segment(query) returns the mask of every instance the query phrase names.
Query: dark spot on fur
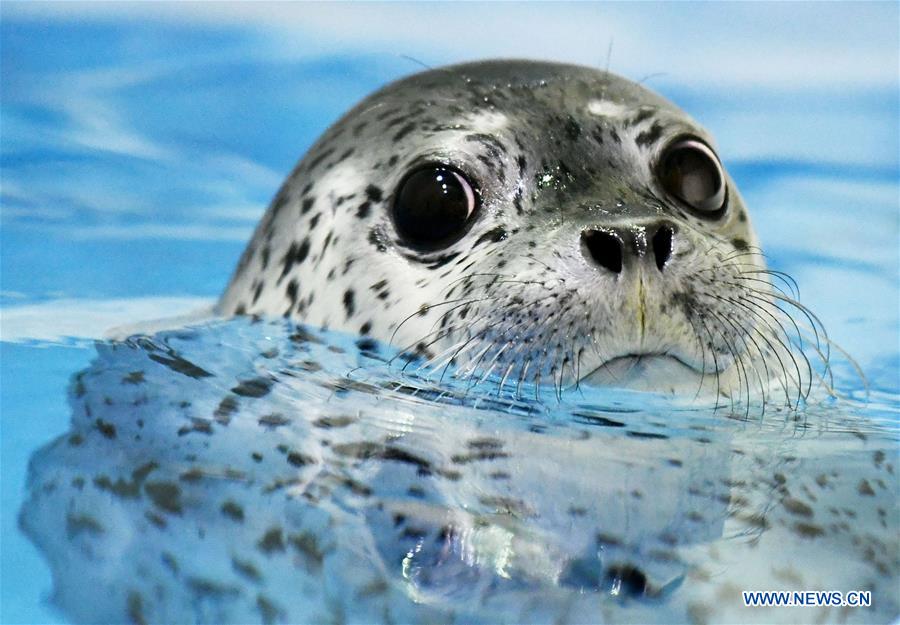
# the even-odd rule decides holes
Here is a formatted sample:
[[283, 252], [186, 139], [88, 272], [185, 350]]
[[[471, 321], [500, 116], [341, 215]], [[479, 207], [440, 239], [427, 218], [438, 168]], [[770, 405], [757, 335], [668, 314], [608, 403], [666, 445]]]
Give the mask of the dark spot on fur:
[[501, 241], [507, 238], [508, 234], [503, 226], [498, 226], [483, 234], [473, 243], [472, 248], [473, 249], [483, 243], [489, 242], [494, 243]]
[[306, 568], [310, 572], [314, 572], [320, 569], [324, 560], [325, 554], [319, 545], [316, 535], [310, 532], [302, 532], [294, 534], [288, 536], [288, 542], [303, 560]]
[[116, 439], [116, 429], [114, 425], [110, 423], [104, 421], [98, 418], [95, 422], [95, 427], [105, 438], [110, 439]]
[[738, 251], [743, 251], [747, 249], [749, 245], [745, 239], [738, 237], [731, 239], [732, 244]]
[[613, 420], [603, 416], [591, 413], [583, 412], [573, 412], [573, 416], [576, 417], [576, 422], [605, 427], [624, 427], [624, 423], [619, 421]]
[[377, 352], [378, 344], [377, 342], [370, 338], [363, 338], [356, 341], [356, 345], [358, 349], [362, 352], [368, 353], [374, 355], [374, 352]]
[[456, 464], [467, 464], [471, 462], [490, 461], [509, 457], [508, 453], [490, 448], [487, 449], [478, 449], [472, 452], [464, 454], [456, 454], [451, 457], [451, 461]]
[[122, 384], [131, 384], [136, 385], [144, 383], [144, 371], [132, 371], [122, 378]]
[[626, 435], [633, 438], [658, 439], [668, 439], [668, 436], [660, 433], [645, 432], [633, 431], [626, 431]]
[[279, 281], [286, 277], [291, 270], [294, 264], [299, 264], [305, 262], [310, 250], [310, 242], [307, 236], [299, 245], [295, 242], [291, 244], [287, 252], [282, 259], [283, 268], [280, 276]]
[[180, 515], [182, 511], [182, 507], [180, 499], [181, 490], [177, 484], [170, 482], [152, 482], [145, 485], [144, 490], [154, 504], [161, 509], [167, 512]]
[[189, 426], [183, 426], [177, 430], [177, 436], [183, 436], [192, 433], [199, 433], [207, 435], [211, 435], [213, 432], [211, 423], [208, 419], [192, 418]]
[[798, 522], [793, 525], [794, 532], [804, 538], [815, 538], [824, 535], [824, 530], [819, 526], [803, 522]]
[[378, 187], [371, 184], [366, 187], [365, 192], [367, 199], [373, 202], [381, 202], [383, 198], [383, 194], [382, 190]]
[[264, 595], [260, 594], [257, 597], [256, 604], [262, 621], [264, 625], [271, 625], [280, 622], [284, 620], [284, 610]]
[[234, 571], [251, 581], [256, 582], [261, 581], [261, 576], [257, 568], [251, 562], [240, 560], [234, 556], [232, 559], [232, 567]]
[[134, 625], [147, 625], [148, 622], [144, 614], [143, 607], [143, 599], [141, 594], [136, 591], [130, 591], [127, 597], [127, 611], [129, 621]]
[[215, 411], [214, 415], [219, 423], [227, 424], [230, 420], [230, 416], [238, 410], [239, 406], [237, 396], [229, 395], [222, 399]]
[[315, 459], [308, 455], [297, 452], [289, 452], [286, 458], [288, 462], [292, 465], [297, 467], [301, 467], [312, 464], [316, 463]]
[[227, 500], [222, 505], [220, 509], [223, 515], [224, 515], [236, 522], [242, 523], [244, 519], [244, 509], [238, 504], [231, 500]]
[[782, 502], [783, 507], [790, 513], [798, 516], [809, 517], [813, 517], [813, 511], [811, 507], [799, 500], [793, 498], [787, 497]]
[[415, 129], [415, 123], [411, 122], [405, 125], [399, 129], [392, 139], [393, 142], [396, 143], [400, 141]]
[[278, 413], [273, 413], [261, 417], [257, 420], [259, 425], [268, 429], [272, 429], [289, 424], [291, 420]]
[[273, 527], [266, 531], [262, 538], [258, 541], [257, 546], [260, 550], [267, 555], [271, 555], [274, 551], [283, 552], [285, 549], [282, 530], [280, 527]]
[[347, 427], [358, 420], [354, 417], [348, 416], [337, 416], [333, 417], [322, 417], [313, 422], [313, 426], [324, 429], [340, 428]]
[[209, 598], [220, 601], [227, 597], [234, 598], [240, 594], [240, 589], [234, 585], [226, 584], [203, 578], [195, 577], [187, 577], [186, 584], [189, 589], [195, 596], [195, 601], [205, 598]]
[[267, 395], [270, 391], [274, 381], [268, 378], [259, 377], [244, 381], [240, 381], [238, 385], [230, 390], [237, 395], [244, 397], [257, 398]]
[[277, 215], [288, 202], [288, 193], [286, 187], [282, 187], [273, 200], [271, 204], [271, 210], [272, 220]]
[[581, 133], [581, 127], [573, 117], [569, 116], [565, 123], [564, 127], [566, 135], [569, 140], [574, 141], [580, 137]]
[[648, 108], [641, 108], [637, 114], [629, 121], [629, 126], [635, 126], [647, 119], [653, 115], [653, 110]]
[[342, 299], [344, 308], [348, 319], [354, 315], [355, 311], [355, 292], [351, 289], [347, 289], [344, 294]]
[[286, 288], [286, 294], [291, 303], [288, 308], [283, 315], [288, 316], [296, 303], [298, 292], [298, 284], [296, 279], [291, 279], [288, 284]]
[[662, 134], [663, 128], [658, 122], [654, 122], [651, 127], [647, 130], [638, 134], [635, 141], [638, 146], [646, 148], [656, 143]]
[[363, 461], [373, 459], [392, 461], [415, 465], [421, 469], [430, 469], [431, 463], [427, 460], [400, 448], [393, 446], [386, 446], [375, 442], [365, 441], [364, 442], [340, 444], [333, 447], [334, 452], [339, 455], [353, 458]]
[[66, 518], [66, 530], [67, 536], [70, 540], [83, 533], [98, 535], [104, 533], [104, 527], [93, 517], [86, 514], [75, 514], [72, 512], [68, 512]]
[[154, 361], [165, 366], [175, 372], [195, 379], [199, 379], [213, 376], [213, 374], [186, 360], [172, 351], [168, 351], [166, 356], [156, 353], [147, 354], [149, 358]]
[[311, 171], [318, 167], [324, 159], [325, 159], [329, 156], [334, 152], [334, 148], [328, 148], [316, 156], [310, 161], [306, 167], [306, 171]]

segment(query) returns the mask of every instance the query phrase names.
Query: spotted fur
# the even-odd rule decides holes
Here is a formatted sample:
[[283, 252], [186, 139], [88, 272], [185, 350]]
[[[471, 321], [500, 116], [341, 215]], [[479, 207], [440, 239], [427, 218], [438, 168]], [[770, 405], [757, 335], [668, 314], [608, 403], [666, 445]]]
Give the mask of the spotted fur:
[[[900, 613], [896, 589], [900, 572], [895, 435], [844, 409], [804, 416], [783, 410], [761, 421], [711, 417], [711, 411], [672, 411], [672, 401], [594, 402], [609, 392], [555, 403], [466, 393], [459, 385], [437, 386], [384, 367], [385, 348], [283, 322], [237, 319], [99, 346], [97, 358], [71, 385], [72, 428], [33, 456], [21, 524], [52, 567], [54, 604], [73, 622], [148, 623], [679, 623], [766, 622], [889, 623]], [[835, 590], [871, 590], [872, 608], [744, 608], [740, 590]]]
[[[686, 374], [691, 388], [739, 400], [753, 389], [796, 405], [817, 374], [796, 347], [819, 328], [799, 327], [795, 319], [815, 321], [798, 308], [788, 317], [775, 303], [795, 304], [791, 295], [773, 288], [745, 207], [732, 180], [727, 178], [727, 206], [721, 219], [698, 216], [664, 194], [654, 172], [662, 149], [678, 136], [691, 135], [713, 145], [711, 136], [674, 105], [634, 82], [591, 68], [538, 62], [490, 61], [433, 70], [393, 83], [361, 102], [323, 135], [288, 177], [258, 227], [218, 308], [224, 314], [280, 315], [322, 327], [366, 334], [424, 357], [422, 367], [442, 376], [449, 367], [458, 375], [478, 380], [488, 375], [512, 387], [531, 382], [562, 388], [585, 379], [672, 391], [677, 373]], [[468, 234], [443, 250], [424, 252], [405, 245], [394, 228], [390, 210], [398, 183], [411, 168], [428, 161], [451, 165], [466, 173], [477, 185], [482, 204]], [[614, 227], [630, 233], [635, 261], [622, 276], [600, 271], [586, 256], [579, 237], [586, 228]], [[673, 229], [672, 258], [658, 269], [646, 261], [654, 228], [661, 223]], [[652, 357], [635, 369], [632, 355], [668, 356], [661, 369]]]

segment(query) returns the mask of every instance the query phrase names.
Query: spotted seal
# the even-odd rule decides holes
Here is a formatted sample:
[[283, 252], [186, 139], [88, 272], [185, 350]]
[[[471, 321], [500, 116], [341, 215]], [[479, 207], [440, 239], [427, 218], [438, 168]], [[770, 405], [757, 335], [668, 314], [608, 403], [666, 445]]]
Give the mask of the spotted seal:
[[776, 300], [795, 304], [785, 291], [773, 289], [746, 207], [717, 155], [712, 136], [673, 104], [635, 82], [589, 67], [533, 61], [482, 61], [422, 72], [389, 85], [360, 102], [323, 135], [289, 175], [259, 224], [218, 307], [222, 314], [282, 315], [304, 322], [385, 340], [422, 357], [425, 368], [479, 380], [492, 376], [503, 385], [551, 384], [558, 389], [582, 381], [673, 391], [686, 381], [697, 388], [734, 396], [777, 386], [791, 403], [812, 376], [807, 362], [796, 355], [789, 329], [798, 325], [776, 305]]

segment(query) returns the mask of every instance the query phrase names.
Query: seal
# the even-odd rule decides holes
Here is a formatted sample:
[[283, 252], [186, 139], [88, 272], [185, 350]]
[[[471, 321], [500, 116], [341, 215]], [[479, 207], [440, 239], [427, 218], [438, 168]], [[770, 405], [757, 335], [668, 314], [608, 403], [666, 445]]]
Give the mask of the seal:
[[793, 320], [775, 303], [797, 304], [785, 291], [774, 289], [745, 205], [719, 158], [711, 135], [673, 104], [634, 82], [594, 68], [545, 62], [498, 59], [425, 71], [389, 85], [362, 101], [325, 132], [287, 178], [259, 224], [218, 307], [221, 314], [283, 315], [301, 322], [384, 340], [420, 357], [422, 368], [480, 381], [490, 377], [501, 385], [551, 384], [558, 390], [583, 381], [662, 391], [680, 391], [685, 385], [738, 397], [777, 386], [789, 402], [799, 401], [813, 371], [797, 354], [796, 337], [788, 331]]

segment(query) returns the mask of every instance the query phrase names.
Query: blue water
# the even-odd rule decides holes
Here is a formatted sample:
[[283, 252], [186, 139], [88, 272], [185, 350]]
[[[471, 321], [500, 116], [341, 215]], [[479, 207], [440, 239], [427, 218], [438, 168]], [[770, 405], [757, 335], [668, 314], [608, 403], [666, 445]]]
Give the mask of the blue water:
[[[636, 80], [663, 71], [647, 83], [709, 127], [750, 209], [772, 267], [790, 273], [800, 283], [801, 300], [819, 315], [834, 341], [854, 357], [867, 377], [869, 404], [862, 404], [863, 388], [845, 360], [836, 359], [838, 386], [852, 400], [807, 414], [802, 436], [778, 414], [753, 427], [701, 412], [662, 420], [666, 410], [647, 400], [642, 412], [612, 419], [617, 403], [635, 399], [596, 394], [528, 406], [526, 420], [508, 424], [500, 410], [438, 403], [475, 440], [488, 429], [505, 435], [519, 455], [541, 444], [551, 460], [572, 451], [561, 443], [585, 428], [570, 416], [589, 409], [628, 427], [678, 440], [699, 423], [710, 432], [709, 464], [691, 442], [669, 448], [650, 437], [634, 453], [657, 459], [665, 453], [717, 476], [755, 472], [748, 467], [727, 467], [729, 450], [777, 450], [759, 475], [767, 479], [785, 461], [802, 487], [830, 468], [843, 471], [832, 497], [850, 504], [857, 481], [872, 476], [871, 455], [881, 450], [896, 465], [900, 383], [898, 181], [900, 177], [897, 8], [893, 3], [752, 8], [658, 7], [484, 8], [476, 24], [466, 12], [438, 4], [392, 20], [394, 8], [288, 8], [282, 17], [240, 6], [227, 10], [84, 9], [88, 13], [4, 3], [0, 22], [2, 213], [0, 217], [0, 438], [2, 442], [2, 541], [0, 622], [57, 622], [64, 617], [47, 602], [53, 585], [47, 561], [18, 528], [28, 460], [38, 448], [65, 433], [81, 414], [68, 389], [72, 376], [98, 358], [94, 342], [113, 326], [186, 313], [215, 301], [265, 205], [300, 155], [329, 123], [374, 88], [420, 67], [405, 54], [432, 65], [483, 56], [535, 56], [605, 65]], [[710, 602], [698, 580], [666, 588], [680, 573], [626, 548], [651, 544], [664, 530], [650, 522], [647, 504], [635, 504], [636, 534], [623, 536], [620, 560], [635, 563], [668, 593], [663, 602], [608, 603], [603, 572], [581, 564], [577, 534], [562, 540], [558, 524], [511, 531], [534, 559], [510, 566], [511, 587], [490, 571], [453, 566], [426, 585], [421, 573], [386, 570], [408, 584], [386, 600], [401, 616], [435, 619], [448, 606], [472, 604], [474, 586], [491, 598], [471, 620], [494, 621], [525, 595], [543, 598], [548, 619], [564, 604], [576, 620], [702, 620], [696, 601]], [[258, 366], [259, 329], [228, 325], [198, 329], [193, 355], [212, 366], [214, 341], [239, 342], [232, 360], [215, 363], [223, 380]], [[847, 571], [828, 580], [836, 590], [854, 590], [846, 574], [872, 575], [842, 538], [815, 550], [804, 544], [781, 555], [813, 570], [845, 561]], [[390, 564], [404, 544], [393, 542], [384, 521], [336, 495], [348, 524], [341, 532], [373, 531], [373, 552]], [[697, 504], [659, 501], [686, 538], [678, 562], [702, 568], [710, 557], [700, 547], [733, 545], [713, 529], [692, 534], [678, 514]], [[894, 476], [876, 496], [884, 515], [861, 507], [859, 525], [881, 540], [897, 534], [897, 482]], [[897, 617], [897, 560], [876, 577], [879, 602], [876, 621]], [[101, 377], [147, 355], [139, 349], [117, 358], [106, 354], [92, 366]], [[601, 444], [626, 445], [616, 428], [596, 430], [577, 452], [588, 454]], [[566, 562], [563, 587], [516, 575]], [[679, 30], [705, 23], [706, 39], [686, 51]], [[167, 368], [158, 379], [212, 402], [214, 387], [183, 388]], [[434, 505], [448, 507], [468, 494], [449, 488], [428, 496]], [[415, 427], [405, 435], [438, 456], [437, 442]], [[548, 510], [560, 502], [549, 495], [520, 495], [534, 508]], [[763, 542], [764, 550], [798, 536], [779, 533], [777, 523]], [[74, 457], [67, 464], [47, 453], [44, 469], [80, 465], [91, 457]], [[557, 424], [541, 442], [525, 430], [536, 422]], [[301, 445], [306, 426], [297, 422], [282, 437]], [[768, 569], [735, 548], [747, 570], [758, 573]], [[164, 413], [154, 440], [166, 444], [165, 424], [180, 415]], [[521, 464], [516, 475], [521, 485], [542, 481]], [[343, 376], [346, 361], [335, 357], [324, 372]], [[328, 566], [339, 573], [354, 554], [343, 553]], [[351, 467], [353, 476], [383, 485], [362, 467]], [[599, 457], [595, 469], [616, 469], [618, 459]], [[284, 329], [273, 328], [268, 338], [286, 347]], [[398, 425], [374, 420], [370, 427], [393, 433]], [[416, 591], [431, 597], [421, 604], [402, 602]], [[519, 37], [481, 36], [483, 28], [491, 34], [517, 29]], [[297, 396], [318, 398], [313, 380]], [[584, 486], [579, 485], [599, 498], [610, 486]], [[406, 405], [402, 393], [380, 406]], [[653, 480], [639, 471], [633, 479], [640, 486]], [[443, 38], [422, 37], [439, 24]], [[123, 508], [122, 527], [136, 518]], [[472, 489], [488, 478], [475, 471]], [[347, 575], [348, 587], [367, 582]], [[185, 538], [181, 549], [202, 549]], [[364, 601], [345, 608], [364, 611]]]

